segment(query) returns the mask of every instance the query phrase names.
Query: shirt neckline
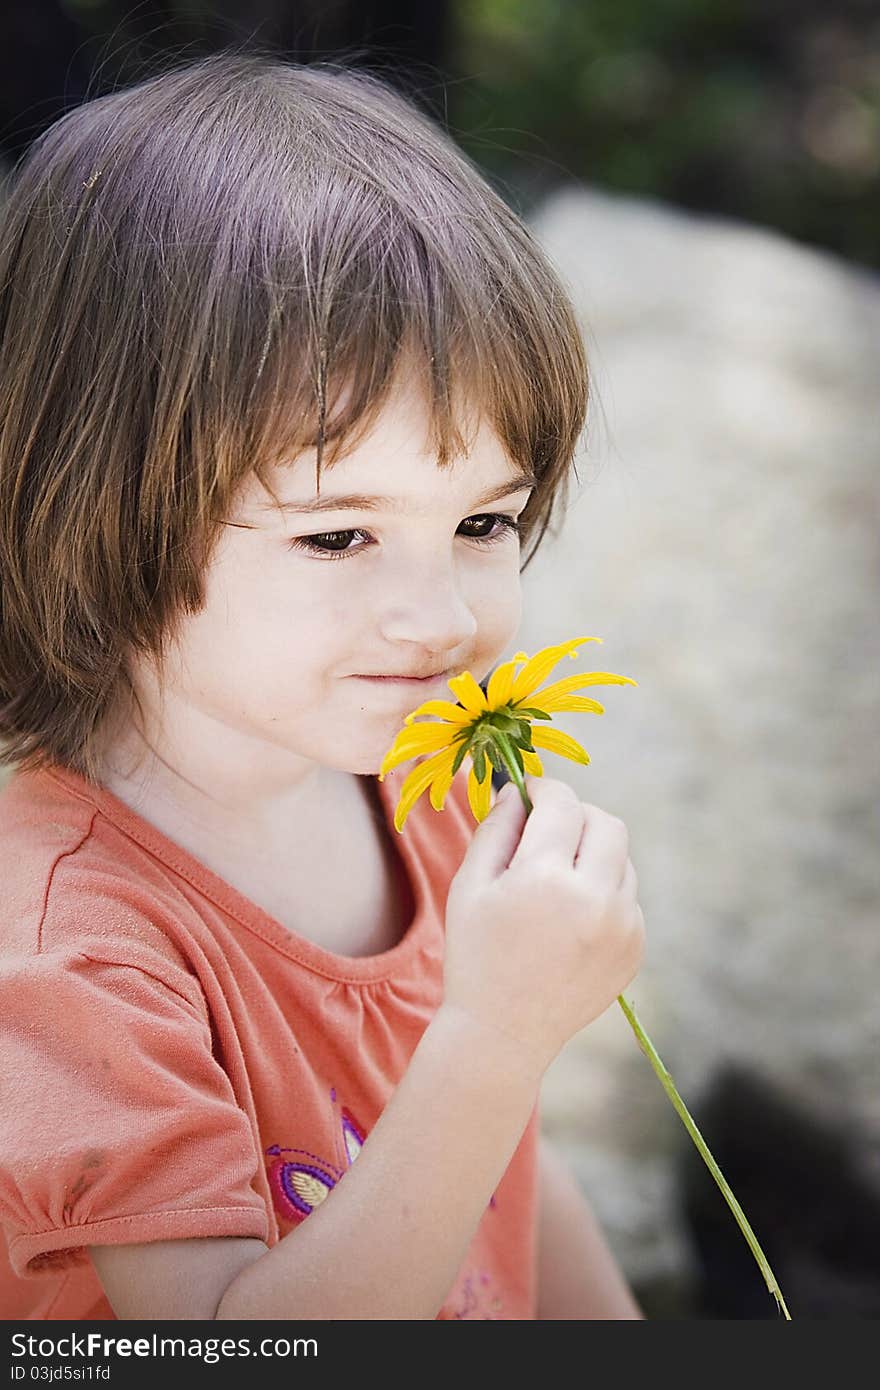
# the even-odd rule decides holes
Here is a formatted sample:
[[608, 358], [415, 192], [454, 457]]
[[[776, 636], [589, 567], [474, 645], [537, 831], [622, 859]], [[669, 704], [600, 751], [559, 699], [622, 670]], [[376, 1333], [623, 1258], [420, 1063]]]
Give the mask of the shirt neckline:
[[318, 973], [338, 981], [355, 983], [382, 981], [400, 972], [422, 945], [428, 928], [428, 887], [425, 870], [416, 851], [424, 808], [417, 803], [410, 811], [403, 833], [395, 829], [393, 819], [403, 775], [398, 768], [387, 773], [383, 782], [371, 777], [393, 848], [400, 857], [410, 885], [414, 907], [409, 925], [399, 940], [388, 950], [372, 955], [354, 957], [336, 954], [284, 925], [107, 788], [96, 786], [68, 767], [52, 763], [45, 774], [73, 794], [95, 806], [99, 812], [142, 847], [179, 874], [251, 932], [273, 945], [279, 952]]

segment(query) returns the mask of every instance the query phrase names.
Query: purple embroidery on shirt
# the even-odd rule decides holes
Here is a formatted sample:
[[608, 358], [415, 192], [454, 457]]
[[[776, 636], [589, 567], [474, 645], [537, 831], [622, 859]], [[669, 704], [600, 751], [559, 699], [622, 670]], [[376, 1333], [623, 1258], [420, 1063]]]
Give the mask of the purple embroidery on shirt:
[[473, 1290], [473, 1282], [471, 1277], [467, 1277], [464, 1282], [464, 1299], [452, 1316], [456, 1319], [467, 1319], [469, 1315], [477, 1306], [477, 1300]]
[[341, 1122], [346, 1154], [350, 1165], [358, 1155], [363, 1145], [365, 1136], [348, 1111], [343, 1109]]
[[[288, 1220], [301, 1220], [320, 1204], [343, 1173], [307, 1151], [284, 1148], [274, 1145], [266, 1152], [276, 1157], [276, 1161], [270, 1166], [268, 1175], [276, 1206], [281, 1214]], [[297, 1154], [302, 1156], [295, 1159], [283, 1159], [281, 1154]]]
[[[480, 1295], [475, 1289], [475, 1280], [473, 1276], [466, 1276], [461, 1285], [461, 1296], [457, 1300], [457, 1305], [451, 1309], [452, 1319], [471, 1319], [498, 1320], [504, 1308], [503, 1302], [496, 1292], [490, 1296], [491, 1276], [485, 1270], [480, 1273], [479, 1280], [483, 1288], [483, 1302]], [[487, 1312], [485, 1298], [490, 1298]]]
[[[306, 1150], [284, 1147], [274, 1143], [264, 1151], [276, 1160], [269, 1168], [268, 1177], [278, 1212], [287, 1220], [301, 1221], [323, 1202], [346, 1170], [337, 1167], [319, 1155]], [[339, 1122], [347, 1166], [351, 1166], [361, 1149], [365, 1138], [365, 1132], [347, 1109], [343, 1108]], [[283, 1154], [297, 1154], [297, 1159], [282, 1159]]]
[[[323, 1164], [324, 1162], [320, 1155], [305, 1150], [286, 1148], [282, 1149], [280, 1145], [273, 1145], [265, 1150], [266, 1154], [273, 1156], [277, 1156], [283, 1153], [298, 1153], [315, 1160], [318, 1164]], [[335, 1169], [337, 1176], [341, 1176], [342, 1170]]]

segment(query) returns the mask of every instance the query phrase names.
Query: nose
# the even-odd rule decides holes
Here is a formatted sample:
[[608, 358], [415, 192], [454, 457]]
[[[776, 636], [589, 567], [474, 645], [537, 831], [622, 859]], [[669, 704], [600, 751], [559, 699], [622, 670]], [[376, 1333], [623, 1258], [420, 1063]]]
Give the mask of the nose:
[[427, 566], [423, 564], [409, 567], [394, 577], [390, 593], [381, 607], [379, 626], [383, 636], [391, 644], [411, 643], [426, 652], [443, 654], [465, 645], [477, 632], [477, 619], [461, 589], [460, 581], [452, 569]]

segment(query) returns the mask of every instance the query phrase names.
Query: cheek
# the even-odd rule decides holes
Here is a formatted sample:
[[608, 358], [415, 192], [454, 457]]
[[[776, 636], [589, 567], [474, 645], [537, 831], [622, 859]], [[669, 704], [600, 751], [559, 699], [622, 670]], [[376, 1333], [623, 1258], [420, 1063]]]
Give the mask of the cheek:
[[344, 602], [340, 595], [328, 592], [328, 586], [304, 569], [291, 577], [284, 573], [272, 582], [253, 587], [238, 607], [238, 612], [229, 614], [240, 636], [240, 644], [258, 665], [285, 663], [295, 665], [309, 665], [312, 657], [320, 651], [331, 650], [352, 622], [352, 607]]
[[518, 566], [508, 573], [494, 576], [492, 580], [481, 585], [472, 604], [472, 610], [478, 622], [481, 648], [496, 651], [503, 650], [507, 643], [512, 640], [519, 628], [522, 615], [522, 589]]

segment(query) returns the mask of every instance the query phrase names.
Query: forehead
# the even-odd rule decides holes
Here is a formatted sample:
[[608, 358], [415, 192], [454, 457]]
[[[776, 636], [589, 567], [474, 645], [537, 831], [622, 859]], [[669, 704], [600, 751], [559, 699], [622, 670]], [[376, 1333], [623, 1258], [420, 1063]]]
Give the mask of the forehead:
[[[459, 424], [468, 450], [440, 469], [431, 439], [429, 411], [424, 396], [410, 385], [392, 392], [370, 430], [355, 445], [331, 463], [322, 462], [319, 494], [316, 490], [316, 449], [310, 448], [293, 457], [280, 460], [265, 472], [267, 480], [276, 497], [293, 513], [344, 496], [357, 495], [366, 509], [419, 510], [448, 499], [465, 501], [490, 491], [499, 494], [534, 485], [534, 475], [511, 458], [486, 416], [473, 414]], [[258, 514], [277, 510], [276, 503], [255, 476], [247, 500]], [[376, 500], [367, 507], [368, 498]]]

